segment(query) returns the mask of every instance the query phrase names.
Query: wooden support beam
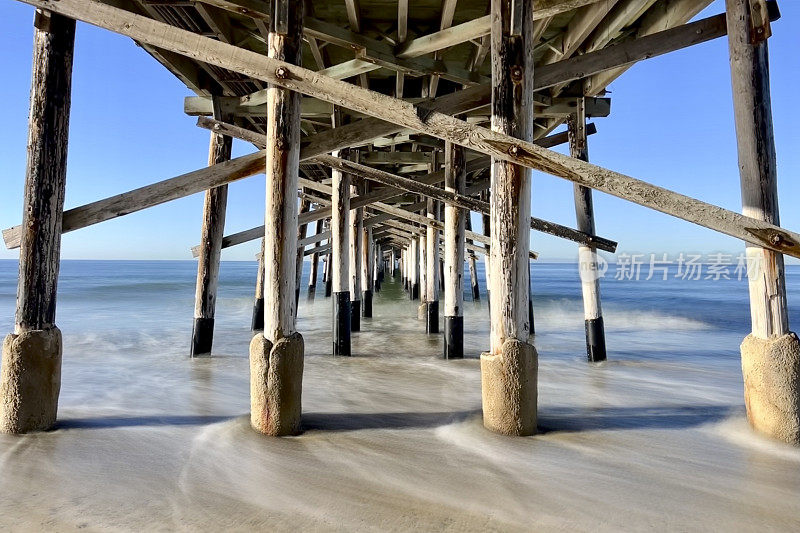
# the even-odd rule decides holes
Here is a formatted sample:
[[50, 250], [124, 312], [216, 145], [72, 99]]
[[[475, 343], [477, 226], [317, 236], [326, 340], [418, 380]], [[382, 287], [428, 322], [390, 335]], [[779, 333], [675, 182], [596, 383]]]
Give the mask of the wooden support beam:
[[[256, 280], [255, 295], [251, 326], [251, 331], [263, 331], [264, 325], [264, 276], [265, 272], [264, 261], [265, 238], [261, 236], [261, 246], [259, 254], [257, 255], [258, 265], [258, 270]], [[263, 229], [261, 233], [263, 234]]]
[[[796, 446], [800, 444], [800, 340], [789, 328], [783, 255], [757, 246], [748, 245], [746, 249], [752, 331], [740, 346], [747, 418], [754, 429], [770, 437]], [[768, 49], [769, 24], [765, 24], [764, 4], [751, 0], [726, 0], [726, 10], [729, 33], [729, 50], [742, 199], [742, 210], [745, 215], [779, 225], [776, 153], [772, 119]]]
[[345, 4], [348, 18], [350, 25], [351, 30], [357, 33], [361, 32], [360, 15], [360, 8], [358, 0], [345, 0]]
[[312, 248], [304, 251], [304, 256], [312, 255], [315, 251], [315, 249], [317, 253], [330, 253], [332, 249], [332, 245], [329, 243], [322, 245], [317, 249]]
[[[421, 226], [421, 230], [416, 237], [418, 241], [419, 253], [420, 290], [420, 296], [421, 304], [418, 310], [418, 318], [422, 320], [426, 320], [427, 296], [428, 285], [427, 280], [428, 272], [427, 267], [428, 259], [427, 236], [427, 226]], [[420, 214], [421, 218], [426, 218], [424, 214]]]
[[630, 39], [609, 47], [537, 68], [535, 82], [536, 90], [580, 79], [621, 67], [627, 66], [637, 62], [725, 36], [727, 31], [724, 13], [694, 22], [682, 25], [652, 34]]
[[[469, 271], [472, 295], [473, 301], [480, 301], [480, 289], [477, 274], [477, 261], [474, 253], [470, 253], [468, 258], [469, 264]], [[465, 232], [469, 231], [472, 234], [472, 230], [471, 215], [468, 211], [465, 217]], [[473, 244], [473, 240], [468, 238], [466, 242], [467, 248]]]
[[362, 227], [360, 236], [361, 240], [361, 280], [362, 284], [361, 303], [361, 313], [364, 318], [372, 318], [372, 299], [375, 287], [373, 274], [374, 268], [374, 255], [373, 228], [364, 226], [362, 218]]
[[[459, 359], [464, 357], [463, 334], [463, 285], [465, 238], [465, 220], [469, 215], [469, 211], [446, 203], [445, 210], [445, 229], [444, 233], [445, 249], [444, 259], [445, 263], [444, 272], [445, 281], [444, 298], [444, 342], [443, 355], [445, 359]], [[464, 195], [466, 180], [465, 164], [466, 160], [464, 148], [448, 142], [445, 146], [445, 190], [455, 195]]]
[[404, 59], [415, 58], [443, 50], [474, 39], [478, 39], [490, 32], [490, 16], [483, 17], [454, 26], [448, 27], [431, 34], [413, 39], [403, 46], [397, 54], [397, 58]]
[[[490, 351], [481, 355], [483, 423], [489, 430], [509, 435], [529, 435], [535, 433], [537, 416], [537, 374], [538, 358], [535, 348], [528, 342], [531, 331], [529, 311], [529, 248], [531, 189], [530, 170], [510, 160], [493, 159], [491, 170], [491, 240], [490, 315]], [[493, 132], [530, 142], [533, 138], [533, 105], [534, 43], [531, 43], [533, 0], [492, 0], [492, 107], [491, 128]], [[515, 32], [514, 18], [522, 19], [519, 35]]]
[[[439, 315], [440, 265], [439, 242], [439, 230], [429, 225], [427, 228], [425, 237], [426, 255], [426, 288], [425, 293], [426, 299], [425, 303], [426, 307], [426, 333], [439, 333]], [[438, 201], [428, 198], [426, 213], [428, 219], [438, 221], [439, 213]]]
[[[587, 358], [591, 362], [598, 362], [606, 360], [606, 346], [599, 285], [600, 274], [596, 247], [581, 245], [579, 249], [579, 271], [584, 309]], [[588, 147], [586, 131], [586, 118], [583, 98], [579, 98], [576, 111], [568, 120], [568, 131], [570, 138], [570, 152], [572, 157], [588, 162]], [[592, 194], [592, 190], [583, 186], [573, 184], [577, 225], [581, 231], [594, 233], [595, 227]]]
[[[319, 251], [315, 251], [312, 256], [310, 268], [309, 282], [308, 287], [309, 299], [313, 299], [316, 289], [316, 285], [318, 274]], [[316, 223], [315, 235], [320, 236], [324, 239], [330, 239], [331, 231], [323, 231], [324, 220], [320, 219]], [[320, 246], [319, 241], [317, 241], [315, 248], [319, 248]]]
[[[741, 186], [743, 215], [779, 226], [776, 154], [772, 121], [767, 40], [752, 42], [752, 14], [748, 0], [726, 0], [731, 70]], [[752, 331], [754, 336], [764, 340], [789, 334], [783, 255], [770, 250], [751, 245], [746, 248], [748, 261], [756, 268], [749, 268], [749, 281]]]
[[300, 211], [298, 217], [298, 224], [297, 239], [298, 243], [297, 247], [295, 277], [295, 307], [299, 306], [299, 297], [302, 278], [302, 273], [304, 257], [305, 244], [300, 244], [306, 239], [308, 224], [304, 223], [299, 223], [299, 216], [309, 212], [311, 207], [311, 201], [303, 198], [300, 204]]
[[365, 165], [408, 164], [429, 164], [431, 163], [434, 152], [423, 152], [419, 151], [413, 152], [400, 152], [370, 151], [362, 153], [359, 162]]
[[56, 296], [60, 256], [61, 214], [63, 210], [67, 158], [73, 57], [75, 32], [75, 21], [38, 9], [35, 18], [35, 29], [28, 129], [28, 154], [25, 178], [23, 215], [15, 328], [17, 334], [34, 330], [43, 330], [55, 327]]
[[[349, 234], [349, 291], [351, 295], [351, 331], [360, 331], [360, 327], [362, 287], [361, 255], [363, 242], [362, 238], [363, 228], [363, 208], [353, 208], [351, 203]], [[350, 192], [351, 196], [356, 195], [362, 187], [358, 184], [351, 183]], [[352, 157], [357, 154], [351, 154]]]
[[[334, 300], [333, 317], [333, 355], [351, 356], [351, 303], [349, 281], [350, 213], [350, 175], [334, 169], [332, 173], [332, 204], [333, 208], [331, 221], [332, 245], [332, 296]], [[346, 157], [347, 153], [335, 153]]]
[[402, 44], [406, 41], [408, 33], [408, 6], [409, 0], [398, 0], [398, 20], [397, 41]]
[[[250, 346], [250, 376], [251, 426], [259, 432], [274, 436], [296, 434], [300, 428], [304, 341], [296, 329], [297, 306], [295, 293], [297, 258], [298, 209], [296, 198], [300, 153], [300, 94], [272, 84], [268, 89], [267, 102], [268, 109], [266, 163], [264, 332], [255, 336]], [[279, 58], [291, 64], [299, 64], [302, 57], [302, 32], [303, 2], [294, 2], [289, 9], [288, 0], [276, 0], [276, 13], [285, 13], [285, 20], [272, 20], [268, 39], [268, 58]]]
[[[194, 318], [190, 353], [191, 357], [210, 354], [212, 350], [220, 259], [223, 239], [228, 191], [226, 184], [206, 191], [204, 201], [201, 230], [200, 249], [198, 256], [198, 268], [196, 284]], [[209, 150], [209, 166], [225, 162], [231, 159], [232, 138], [212, 131]], [[231, 116], [223, 114], [219, 104], [215, 101], [215, 118], [219, 120], [232, 120]]]
[[58, 275], [60, 260], [61, 226], [65, 191], [75, 29], [75, 21], [58, 14], [37, 10], [35, 17], [34, 41], [28, 129], [28, 148], [23, 201], [23, 219], [14, 332], [8, 335], [3, 343], [0, 381], [0, 431], [7, 433], [24, 433], [49, 429], [55, 424], [61, 380], [62, 339], [60, 330], [55, 325]]
[[419, 271], [419, 259], [418, 240], [416, 237], [412, 237], [409, 246], [409, 251], [407, 259], [408, 267], [408, 292], [410, 300], [417, 300], [419, 297], [420, 289], [419, 284], [420, 280]]
[[619, 0], [606, 0], [592, 5], [588, 5], [581, 8], [577, 11], [569, 23], [563, 34], [561, 45], [558, 51], [552, 49], [547, 52], [541, 60], [541, 64], [547, 64], [571, 57], [578, 49], [592, 32], [608, 14]]
[[358, 51], [358, 58], [373, 63], [376, 69], [381, 67], [396, 71], [419, 76], [436, 74], [455, 83], [466, 85], [482, 84], [486, 81], [483, 77], [456, 66], [446, 66], [441, 63], [430, 58], [422, 57], [413, 57], [401, 58], [395, 55], [395, 50], [389, 43], [370, 38], [334, 24], [318, 20], [308, 20], [305, 30], [306, 36], [328, 42], [347, 49]]
[[[637, 39], [643, 37], [685, 24], [706, 7], [711, 4], [713, 0], [658, 0], [645, 14], [636, 32]], [[587, 78], [584, 83], [584, 90], [587, 96], [594, 96], [604, 91], [607, 86], [620, 75], [626, 71], [629, 66], [623, 66], [618, 68], [607, 70]]]
[[[332, 103], [340, 104], [349, 108], [401, 126], [453, 142], [496, 158], [552, 174], [638, 204], [785, 254], [800, 257], [800, 236], [769, 223], [747, 217], [616, 172], [541, 148], [532, 143], [467, 123], [424, 106], [411, 104], [343, 82], [319, 76], [314, 72], [195, 34], [91, 0], [64, 0], [54, 3], [43, 0], [19, 0], [32, 5], [43, 8], [111, 30], [148, 44], [164, 48]], [[210, 188], [206, 181], [199, 190]]]

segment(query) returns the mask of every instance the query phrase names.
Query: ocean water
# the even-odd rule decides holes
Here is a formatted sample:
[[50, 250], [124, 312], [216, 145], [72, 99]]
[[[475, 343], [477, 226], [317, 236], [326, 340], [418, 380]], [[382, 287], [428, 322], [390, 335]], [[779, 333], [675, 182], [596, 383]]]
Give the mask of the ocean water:
[[[265, 438], [249, 429], [248, 349], [256, 263], [222, 263], [213, 357], [189, 360], [196, 264], [188, 261], [64, 261], [61, 268], [57, 321], [65, 342], [58, 428], [50, 432], [21, 436], [0, 435], [0, 527], [15, 530], [114, 530], [123, 531], [206, 530], [527, 531], [550, 530], [593, 531], [800, 531], [800, 451], [753, 434], [745, 422], [738, 345], [750, 329], [746, 280], [680, 279], [673, 267], [667, 279], [619, 280], [608, 274], [601, 286], [610, 361], [597, 365], [586, 364], [579, 280], [575, 264], [533, 263], [532, 270], [537, 350], [539, 354], [539, 436], [509, 439], [486, 431], [481, 426], [479, 354], [488, 344], [489, 321], [482, 270], [482, 301], [465, 303], [466, 360], [442, 361], [440, 336], [430, 336], [396, 281], [388, 280], [375, 298], [373, 319], [362, 319], [362, 331], [353, 335], [354, 358], [331, 358], [331, 303], [319, 282], [316, 300], [307, 299], [307, 263], [297, 324], [306, 341], [302, 436], [280, 439]], [[0, 261], [0, 334], [13, 330], [17, 268], [16, 261]], [[800, 266], [786, 269], [792, 325], [800, 323]]]

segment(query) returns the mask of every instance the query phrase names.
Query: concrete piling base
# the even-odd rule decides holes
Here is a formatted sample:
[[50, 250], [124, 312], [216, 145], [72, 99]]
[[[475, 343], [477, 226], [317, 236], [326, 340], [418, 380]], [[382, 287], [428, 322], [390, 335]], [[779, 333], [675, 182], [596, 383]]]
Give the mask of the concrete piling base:
[[418, 312], [417, 316], [418, 320], [426, 321], [427, 319], [427, 304], [425, 303], [421, 303], [418, 307]]
[[60, 330], [56, 327], [44, 330], [34, 330], [6, 336], [2, 350], [2, 368], [0, 375], [0, 431], [7, 433], [23, 433], [46, 430], [52, 427], [56, 421], [61, 379], [62, 339]]
[[755, 429], [773, 438], [795, 445], [800, 445], [800, 341], [794, 332], [777, 338], [766, 340], [750, 335], [746, 337], [741, 345], [742, 368], [744, 380], [745, 398], [748, 420]]
[[250, 376], [251, 426], [257, 431], [266, 435], [275, 436], [296, 435], [300, 429], [303, 366], [304, 362], [304, 339], [299, 333], [294, 333], [273, 344], [261, 334], [254, 335], [250, 345]]
[[525, 436], [535, 434], [537, 427], [537, 391], [538, 353], [533, 345], [514, 339], [506, 339], [499, 354], [481, 353], [481, 367], [483, 422], [486, 428], [501, 434], [515, 436]]

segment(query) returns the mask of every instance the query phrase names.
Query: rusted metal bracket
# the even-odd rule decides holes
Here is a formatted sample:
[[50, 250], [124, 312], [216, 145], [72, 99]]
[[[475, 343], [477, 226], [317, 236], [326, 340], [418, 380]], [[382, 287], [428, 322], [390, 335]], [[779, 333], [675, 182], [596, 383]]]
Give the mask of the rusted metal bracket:
[[35, 13], [34, 22], [34, 27], [39, 30], [45, 32], [50, 32], [51, 22], [51, 13], [42, 9], [36, 9]]
[[[751, 35], [750, 41], [754, 45], [767, 40], [771, 35], [770, 18], [770, 12], [778, 10], [777, 2], [764, 0], [749, 0], [750, 13]], [[777, 15], [776, 19], [780, 16], [779, 11]]]

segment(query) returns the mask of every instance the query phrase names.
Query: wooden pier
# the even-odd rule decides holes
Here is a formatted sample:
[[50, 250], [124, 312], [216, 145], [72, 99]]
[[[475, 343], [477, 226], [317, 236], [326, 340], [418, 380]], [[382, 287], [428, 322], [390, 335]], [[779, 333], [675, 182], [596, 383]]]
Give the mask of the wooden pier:
[[[616, 347], [606, 345], [598, 274], [598, 252], [615, 252], [617, 243], [597, 229], [592, 202], [596, 190], [742, 240], [754, 268], [749, 269], [752, 331], [741, 346], [748, 418], [757, 431], [800, 445], [800, 343], [788, 324], [783, 255], [800, 257], [800, 234], [780, 227], [769, 84], [768, 45], [772, 22], [779, 18], [777, 3], [765, 0], [726, 0], [726, 12], [692, 21], [712, 0], [402, 0], [392, 3], [369, 0], [194, 0], [19, 0], [36, 8], [27, 172], [22, 224], [2, 231], [6, 247], [21, 249], [16, 328], [5, 340], [0, 381], [0, 429], [14, 434], [46, 429], [55, 424], [60, 383], [61, 335], [55, 322], [61, 235], [200, 192], [206, 195], [199, 235], [194, 325], [189, 354], [211, 356], [221, 250], [260, 238], [250, 351], [251, 425], [264, 435], [289, 435], [301, 432], [304, 341], [296, 326], [302, 264], [311, 257], [310, 299], [317, 296], [318, 261], [323, 260], [324, 296], [332, 298], [332, 356], [350, 356], [352, 334], [370, 335], [370, 318], [381, 311], [375, 297], [386, 277], [401, 283], [411, 300], [418, 300], [427, 335], [443, 335], [443, 359], [464, 357], [464, 273], [468, 265], [472, 298], [481, 299], [476, 260], [484, 256], [491, 329], [481, 361], [483, 418], [486, 428], [508, 435], [536, 434], [538, 353], [534, 346], [535, 252], [529, 248], [541, 232], [576, 244], [585, 315], [587, 360], [602, 363]], [[588, 145], [598, 119], [611, 114], [606, 87], [636, 62], [728, 36], [743, 207], [740, 214], [590, 163]], [[182, 108], [212, 135], [208, 166], [64, 211], [72, 60], [76, 19], [131, 38], [190, 90]], [[568, 180], [574, 185], [575, 228], [544, 220], [531, 213], [532, 169]], [[245, 231], [225, 234], [227, 187], [262, 172], [266, 175], [265, 217]], [[249, 155], [231, 158], [233, 138], [256, 146]], [[472, 231], [472, 213], [482, 220], [482, 232]], [[569, 157], [549, 149], [568, 142]]]

